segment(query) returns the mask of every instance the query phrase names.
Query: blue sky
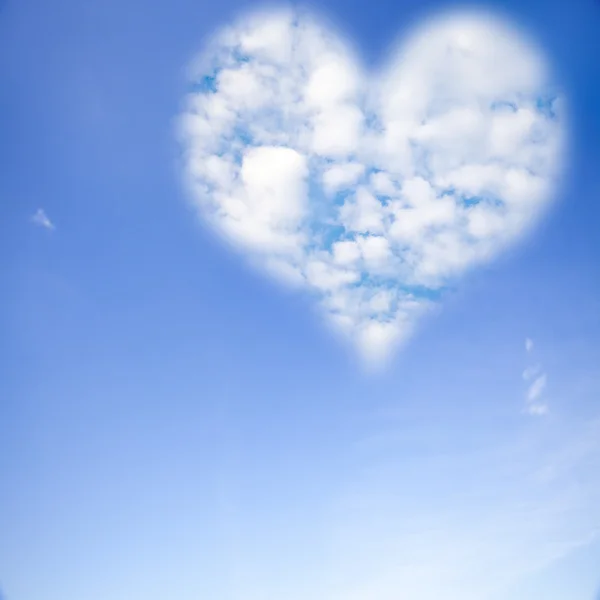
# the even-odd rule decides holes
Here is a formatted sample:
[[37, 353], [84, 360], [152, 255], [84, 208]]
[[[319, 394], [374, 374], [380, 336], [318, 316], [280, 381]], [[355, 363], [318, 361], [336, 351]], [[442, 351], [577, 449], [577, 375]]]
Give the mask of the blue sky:
[[[87, 3], [7, 0], [0, 9], [1, 137], [2, 309], [4, 332], [0, 353], [0, 588], [7, 600], [75, 598], [262, 600], [430, 600], [443, 590], [449, 600], [595, 600], [600, 590], [600, 300], [600, 240], [597, 235], [600, 186], [600, 5], [591, 0], [488, 4], [522, 27], [544, 55], [567, 100], [570, 147], [562, 158], [568, 169], [554, 201], [524, 236], [477, 268], [442, 278], [451, 287], [438, 307], [417, 321], [414, 333], [377, 374], [364, 373], [352, 344], [332, 336], [308, 294], [282, 286], [252, 267], [198, 219], [186, 193], [176, 130], [190, 82], [185, 70], [211, 34], [250, 8], [241, 2], [203, 3], [180, 0], [153, 5], [133, 0]], [[368, 3], [331, 1], [319, 7], [371, 71], [384, 63], [391, 47], [423, 19], [453, 5], [437, 2]], [[529, 415], [527, 396], [540, 376], [546, 379], [535, 400], [546, 413]]]

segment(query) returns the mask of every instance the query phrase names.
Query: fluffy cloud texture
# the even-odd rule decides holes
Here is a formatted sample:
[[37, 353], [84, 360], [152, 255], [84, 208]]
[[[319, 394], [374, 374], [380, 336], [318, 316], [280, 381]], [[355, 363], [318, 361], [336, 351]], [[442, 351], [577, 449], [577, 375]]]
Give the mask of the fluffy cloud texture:
[[178, 123], [187, 182], [198, 213], [240, 252], [281, 281], [314, 293], [329, 322], [354, 342], [368, 365], [382, 365], [396, 345], [408, 337], [419, 315], [437, 302], [443, 289], [470, 268], [489, 260], [527, 231], [548, 204], [557, 179], [563, 141], [562, 100], [551, 87], [542, 56], [511, 26], [484, 13], [462, 13], [430, 20], [414, 33], [380, 74], [369, 78], [344, 42], [306, 12], [291, 10], [257, 13], [220, 32], [193, 65], [190, 90]]

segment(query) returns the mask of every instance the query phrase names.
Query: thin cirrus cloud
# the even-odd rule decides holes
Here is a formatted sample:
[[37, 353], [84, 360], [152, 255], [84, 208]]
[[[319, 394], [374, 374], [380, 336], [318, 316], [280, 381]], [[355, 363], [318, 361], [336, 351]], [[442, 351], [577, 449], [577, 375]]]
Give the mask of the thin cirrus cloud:
[[564, 135], [563, 100], [552, 87], [541, 53], [509, 24], [488, 14], [463, 12], [429, 21], [414, 33], [379, 75], [368, 78], [346, 43], [305, 11], [283, 9], [251, 15], [218, 33], [192, 66], [190, 90], [178, 122], [187, 185], [199, 214], [238, 251], [282, 283], [313, 293], [329, 324], [352, 341], [367, 365], [384, 366], [394, 348], [409, 337], [419, 316], [437, 304], [444, 289], [474, 266], [487, 262], [529, 229], [549, 203], [559, 175]]
[[[526, 399], [526, 405], [525, 409], [528, 414], [535, 416], [542, 416], [548, 413], [548, 405], [541, 400], [547, 385], [547, 375], [542, 368], [541, 364], [537, 363], [529, 366], [523, 372], [522, 377], [527, 384]], [[533, 341], [527, 337], [525, 344], [527, 352], [530, 353], [533, 351]]]
[[54, 230], [55, 226], [46, 213], [41, 207], [32, 215], [31, 219], [32, 223], [40, 227], [50, 230]]

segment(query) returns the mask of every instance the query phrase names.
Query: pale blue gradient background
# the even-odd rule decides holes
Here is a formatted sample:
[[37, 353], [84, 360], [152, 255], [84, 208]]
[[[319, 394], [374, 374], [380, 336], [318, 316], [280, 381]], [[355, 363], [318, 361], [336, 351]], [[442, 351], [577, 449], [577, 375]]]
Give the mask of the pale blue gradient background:
[[[422, 508], [473, 481], [493, 481], [482, 448], [526, 441], [543, 464], [578, 438], [586, 423], [600, 416], [600, 6], [594, 0], [506, 2], [500, 8], [529, 28], [544, 46], [568, 92], [573, 123], [572, 165], [560, 200], [532, 237], [496, 263], [468, 277], [436, 317], [429, 319], [386, 374], [373, 380], [360, 376], [346, 353], [324, 330], [305, 299], [283, 292], [245, 267], [192, 219], [179, 184], [172, 126], [185, 86], [183, 68], [209, 32], [249, 6], [240, 2], [106, 0], [100, 2], [8, 0], [0, 10], [0, 106], [2, 313], [0, 400], [0, 585], [7, 600], [121, 599], [234, 600], [315, 598], [319, 583], [362, 568], [349, 549], [334, 574], [329, 571], [331, 522], [349, 527], [351, 540], [357, 522], [365, 525], [370, 540], [397, 518], [398, 504], [385, 498], [403, 498], [404, 506]], [[377, 65], [398, 34], [445, 3], [414, 1], [381, 3], [331, 0], [321, 7], [354, 42], [370, 65]], [[594, 600], [600, 586], [600, 542], [578, 548], [519, 582], [504, 600]], [[548, 417], [539, 420], [523, 414], [524, 338], [531, 337], [548, 376]], [[564, 476], [593, 497], [600, 486], [600, 451], [593, 449]], [[599, 527], [600, 505], [586, 503], [572, 518]], [[28, 219], [41, 205], [56, 225], [54, 233], [32, 225]], [[368, 499], [344, 510], [366, 478], [369, 482]], [[409, 494], [400, 475], [409, 473]]]

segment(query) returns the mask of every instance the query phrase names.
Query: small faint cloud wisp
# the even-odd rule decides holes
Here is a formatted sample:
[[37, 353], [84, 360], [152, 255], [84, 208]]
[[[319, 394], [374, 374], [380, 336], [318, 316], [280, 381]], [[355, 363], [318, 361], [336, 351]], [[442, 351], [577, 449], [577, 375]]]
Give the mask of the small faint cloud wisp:
[[50, 230], [54, 230], [55, 226], [54, 224], [47, 215], [45, 211], [40, 207], [33, 215], [31, 218], [32, 223], [40, 227]]
[[230, 245], [280, 282], [310, 291], [335, 331], [352, 342], [367, 366], [382, 367], [389, 359], [393, 350], [410, 336], [419, 317], [437, 305], [444, 290], [467, 271], [494, 258], [532, 227], [545, 210], [559, 179], [564, 133], [562, 96], [553, 88], [542, 53], [507, 22], [480, 12], [461, 12], [427, 21], [390, 60], [388, 68], [371, 78], [364, 72], [347, 44], [303, 10], [284, 9], [250, 14], [217, 34], [205, 52], [190, 66], [190, 88], [177, 124], [186, 183], [196, 210]]
[[[535, 416], [542, 416], [548, 413], [548, 406], [544, 403], [541, 400], [547, 384], [547, 374], [543, 371], [542, 366], [538, 363], [527, 367], [522, 374], [523, 380], [527, 383], [526, 400], [526, 404], [525, 411], [529, 414]], [[529, 354], [533, 351], [534, 343], [529, 337], [525, 342], [526, 349]]]

